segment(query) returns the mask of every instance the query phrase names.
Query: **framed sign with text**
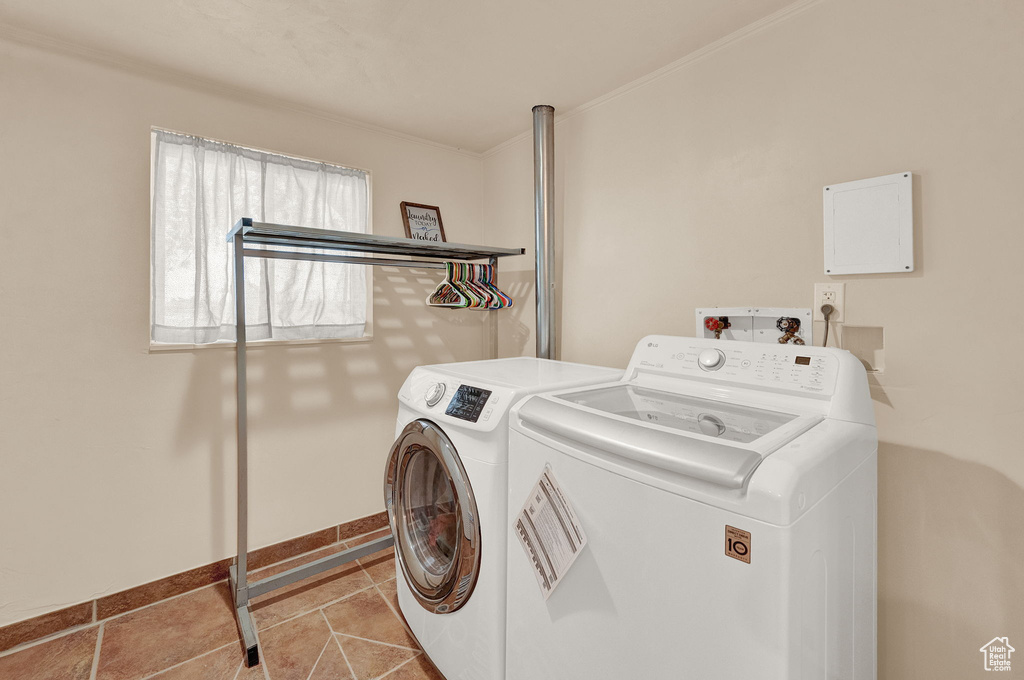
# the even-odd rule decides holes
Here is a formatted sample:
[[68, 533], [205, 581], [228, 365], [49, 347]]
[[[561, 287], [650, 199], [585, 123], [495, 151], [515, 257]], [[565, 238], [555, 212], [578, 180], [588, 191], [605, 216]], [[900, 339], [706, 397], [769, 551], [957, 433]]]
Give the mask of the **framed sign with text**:
[[433, 206], [402, 201], [400, 205], [406, 236], [411, 239], [441, 242], [446, 241], [439, 209], [437, 206]]

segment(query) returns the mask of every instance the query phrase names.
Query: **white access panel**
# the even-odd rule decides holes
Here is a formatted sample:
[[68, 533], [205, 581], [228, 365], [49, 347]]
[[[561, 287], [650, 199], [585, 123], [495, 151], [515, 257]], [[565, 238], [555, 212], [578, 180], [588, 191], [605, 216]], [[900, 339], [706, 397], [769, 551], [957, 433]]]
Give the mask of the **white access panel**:
[[824, 216], [824, 268], [827, 275], [840, 275], [900, 272], [913, 272], [913, 216], [912, 173], [904, 172], [885, 176], [826, 186], [823, 190]]

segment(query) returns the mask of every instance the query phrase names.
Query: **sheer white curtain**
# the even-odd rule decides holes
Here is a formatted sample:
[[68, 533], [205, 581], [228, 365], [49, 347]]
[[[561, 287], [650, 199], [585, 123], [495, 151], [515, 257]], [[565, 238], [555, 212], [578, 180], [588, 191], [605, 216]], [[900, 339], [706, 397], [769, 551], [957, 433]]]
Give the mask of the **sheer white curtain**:
[[[364, 171], [278, 155], [154, 129], [152, 220], [152, 302], [151, 337], [154, 342], [203, 344], [235, 339], [231, 247], [225, 236], [239, 218], [250, 217], [257, 221], [364, 233], [368, 232], [369, 182]], [[356, 265], [247, 258], [245, 265], [247, 339], [297, 339], [362, 337], [365, 331], [367, 298], [367, 267]]]

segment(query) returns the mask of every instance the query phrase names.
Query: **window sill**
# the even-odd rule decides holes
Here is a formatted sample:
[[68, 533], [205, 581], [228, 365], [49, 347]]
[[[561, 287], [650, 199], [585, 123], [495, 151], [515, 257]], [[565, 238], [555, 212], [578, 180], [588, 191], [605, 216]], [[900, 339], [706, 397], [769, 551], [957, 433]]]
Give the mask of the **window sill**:
[[[313, 346], [333, 344], [366, 343], [373, 339], [372, 334], [356, 338], [340, 338], [296, 340], [264, 340], [250, 341], [246, 343], [246, 351], [270, 347]], [[204, 344], [170, 343], [158, 343], [150, 341], [149, 353], [186, 352], [197, 350], [227, 349], [234, 350], [236, 346], [235, 341], [226, 341]]]

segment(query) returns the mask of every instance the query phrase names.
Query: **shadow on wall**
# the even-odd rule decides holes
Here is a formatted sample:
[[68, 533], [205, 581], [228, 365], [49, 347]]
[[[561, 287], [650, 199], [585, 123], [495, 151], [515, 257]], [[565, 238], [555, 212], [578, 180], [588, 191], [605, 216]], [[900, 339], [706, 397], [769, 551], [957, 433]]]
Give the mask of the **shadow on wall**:
[[869, 389], [872, 400], [889, 408], [893, 408], [893, 405], [886, 392], [884, 387], [880, 383], [876, 373], [869, 371], [867, 374]]
[[[250, 436], [278, 429], [295, 433], [296, 446], [307, 436], [322, 444], [323, 426], [337, 425], [342, 432], [351, 423], [381, 440], [367, 443], [386, 451], [392, 440], [398, 390], [411, 370], [418, 365], [482, 359], [486, 313], [428, 307], [424, 301], [444, 276], [436, 270], [379, 267], [374, 272], [373, 340], [366, 342], [338, 343], [266, 347], [250, 346], [247, 370]], [[190, 379], [179, 416], [174, 446], [179, 455], [207, 455], [213, 490], [233, 489], [234, 481], [223, 479], [224, 457], [234, 458], [235, 408], [235, 352], [233, 347], [194, 350]], [[225, 526], [220, 497], [211, 499], [214, 526]]]
[[535, 356], [535, 338], [533, 328], [535, 321], [535, 276], [533, 270], [523, 271], [499, 271], [499, 284], [502, 290], [509, 294], [516, 302], [512, 309], [498, 312], [498, 357]]
[[1024, 489], [989, 467], [952, 458], [948, 455], [882, 442], [879, 449], [879, 680], [960, 680], [973, 677], [987, 677], [980, 648], [996, 636], [1008, 636], [1010, 644], [1021, 650], [1011, 662], [1024, 671], [1024, 510]]

